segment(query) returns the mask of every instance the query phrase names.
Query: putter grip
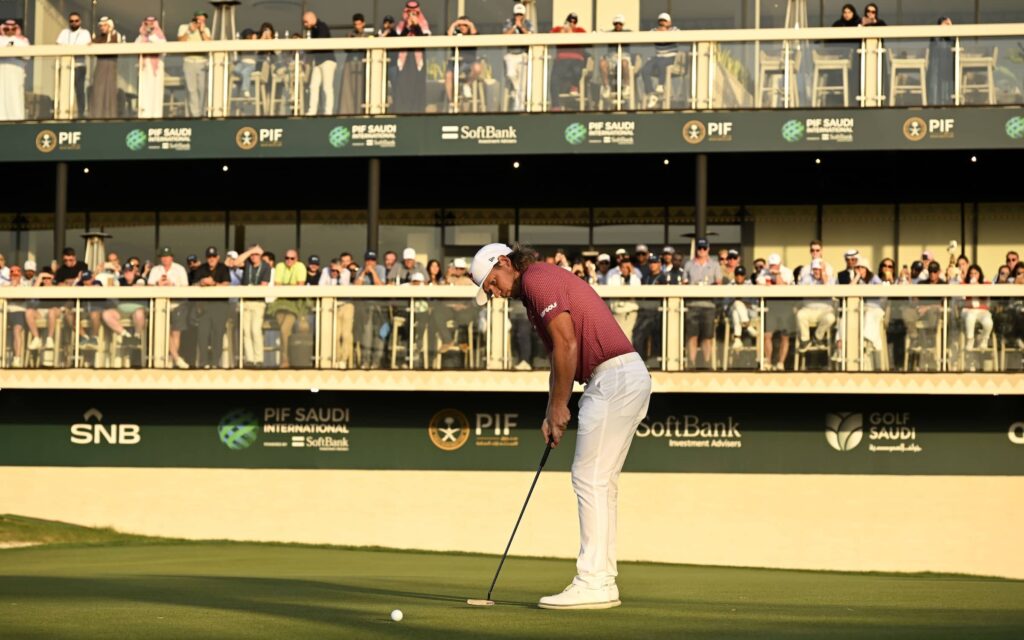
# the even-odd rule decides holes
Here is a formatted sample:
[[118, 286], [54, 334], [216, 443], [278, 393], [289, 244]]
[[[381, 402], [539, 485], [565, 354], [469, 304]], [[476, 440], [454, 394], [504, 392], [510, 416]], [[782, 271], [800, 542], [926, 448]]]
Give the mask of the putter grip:
[[539, 465], [541, 469], [545, 466], [552, 448], [550, 441], [547, 444]]

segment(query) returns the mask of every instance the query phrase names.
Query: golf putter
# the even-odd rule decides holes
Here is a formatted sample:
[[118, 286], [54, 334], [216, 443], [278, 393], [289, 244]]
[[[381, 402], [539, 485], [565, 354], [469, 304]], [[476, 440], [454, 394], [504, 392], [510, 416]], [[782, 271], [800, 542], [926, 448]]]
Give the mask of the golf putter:
[[507, 556], [519, 525], [520, 524], [533, 491], [538, 480], [541, 472], [545, 465], [552, 448], [551, 442], [548, 441], [536, 473], [519, 516], [516, 522], [509, 540], [489, 589], [486, 599], [468, 599], [467, 604], [474, 606], [492, 606], [495, 604], [491, 597], [494, 588], [504, 562]]

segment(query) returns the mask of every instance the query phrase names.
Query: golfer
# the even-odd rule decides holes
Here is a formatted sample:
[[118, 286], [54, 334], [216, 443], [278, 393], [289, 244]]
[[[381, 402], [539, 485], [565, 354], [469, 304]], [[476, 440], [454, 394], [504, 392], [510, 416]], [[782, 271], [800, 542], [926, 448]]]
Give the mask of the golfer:
[[572, 417], [568, 407], [574, 380], [587, 385], [579, 403], [577, 444], [572, 467], [572, 483], [579, 502], [580, 546], [576, 577], [562, 593], [541, 598], [538, 606], [548, 609], [604, 609], [620, 605], [615, 554], [618, 478], [638, 424], [646, 416], [651, 392], [651, 378], [642, 360], [615, 321], [608, 307], [588, 283], [561, 267], [536, 262], [536, 253], [528, 248], [494, 243], [482, 247], [473, 259], [470, 276], [479, 287], [477, 304], [485, 305], [489, 297], [520, 299], [524, 303], [530, 320], [551, 355], [551, 366], [548, 405], [541, 429], [546, 441], [557, 447]]

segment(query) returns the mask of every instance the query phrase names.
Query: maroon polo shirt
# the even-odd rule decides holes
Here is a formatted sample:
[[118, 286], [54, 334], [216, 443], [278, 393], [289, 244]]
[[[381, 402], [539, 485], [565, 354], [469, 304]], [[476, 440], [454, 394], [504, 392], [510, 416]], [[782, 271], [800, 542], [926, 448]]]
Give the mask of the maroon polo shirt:
[[544, 263], [535, 263], [527, 268], [520, 276], [520, 297], [525, 306], [530, 320], [550, 353], [552, 349], [552, 340], [547, 327], [553, 319], [562, 313], [570, 313], [578, 348], [578, 359], [574, 377], [576, 381], [583, 383], [589, 379], [595, 367], [609, 359], [635, 351], [633, 347], [613, 317], [607, 305], [589, 284], [561, 267]]

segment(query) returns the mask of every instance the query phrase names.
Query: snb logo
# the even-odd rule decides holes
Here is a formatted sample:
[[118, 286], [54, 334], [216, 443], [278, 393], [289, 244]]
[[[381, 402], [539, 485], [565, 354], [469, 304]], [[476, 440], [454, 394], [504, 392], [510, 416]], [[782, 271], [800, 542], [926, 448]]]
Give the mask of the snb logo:
[[115, 424], [105, 425], [100, 422], [104, 419], [102, 413], [94, 407], [84, 413], [83, 418], [84, 422], [71, 425], [70, 430], [70, 440], [72, 444], [86, 445], [91, 444], [136, 445], [141, 441], [141, 430], [138, 424]]
[[1017, 422], [1010, 425], [1008, 433], [1008, 437], [1011, 443], [1018, 445], [1024, 445], [1024, 422]]
[[859, 413], [830, 413], [825, 416], [826, 430], [826, 440], [832, 448], [838, 451], [849, 451], [857, 447], [863, 437], [863, 415]]

